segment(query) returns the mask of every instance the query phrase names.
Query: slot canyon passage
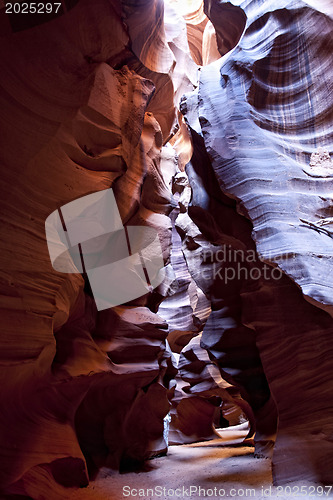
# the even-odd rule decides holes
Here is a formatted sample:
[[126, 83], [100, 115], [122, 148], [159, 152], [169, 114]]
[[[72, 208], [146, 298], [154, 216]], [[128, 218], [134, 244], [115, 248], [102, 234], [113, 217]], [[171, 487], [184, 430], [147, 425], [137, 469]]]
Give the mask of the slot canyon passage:
[[[34, 500], [144, 498], [200, 498], [204, 496], [254, 497], [280, 496], [329, 497], [333, 483], [333, 164], [330, 156], [333, 140], [333, 1], [266, 0], [63, 0], [34, 13], [30, 3], [0, 1], [1, 240], [0, 295], [1, 319], [0, 354], [0, 498]], [[142, 260], [132, 268], [131, 281], [121, 278], [136, 255]], [[88, 243], [98, 249], [94, 255], [85, 253]], [[72, 246], [79, 249], [80, 264], [75, 260]], [[126, 299], [112, 302], [108, 294]]]

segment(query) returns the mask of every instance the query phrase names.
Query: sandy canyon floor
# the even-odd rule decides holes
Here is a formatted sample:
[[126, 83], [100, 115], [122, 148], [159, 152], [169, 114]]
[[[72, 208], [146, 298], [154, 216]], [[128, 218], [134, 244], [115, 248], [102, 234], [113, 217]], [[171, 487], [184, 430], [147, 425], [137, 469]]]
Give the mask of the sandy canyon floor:
[[113, 471], [103, 469], [95, 480], [88, 487], [75, 492], [69, 500], [110, 500], [142, 498], [148, 500], [190, 499], [194, 500], [206, 498], [218, 499], [227, 498], [233, 499], [248, 498], [262, 499], [273, 498], [303, 498], [311, 499], [328, 497], [329, 488], [323, 490], [319, 485], [297, 484], [282, 488], [277, 488], [272, 485], [271, 465], [270, 460], [253, 458], [254, 448], [241, 444], [246, 433], [241, 425], [220, 431], [222, 439], [185, 445], [169, 447], [168, 455], [149, 461], [147, 465], [147, 471], [133, 472], [123, 474]]

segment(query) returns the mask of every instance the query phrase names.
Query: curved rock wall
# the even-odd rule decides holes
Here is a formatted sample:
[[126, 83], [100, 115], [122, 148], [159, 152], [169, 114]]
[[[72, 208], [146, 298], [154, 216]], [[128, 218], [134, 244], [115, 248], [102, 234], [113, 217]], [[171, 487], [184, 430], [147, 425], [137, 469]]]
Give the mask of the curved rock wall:
[[[197, 97], [184, 102], [183, 108], [193, 126], [202, 136], [214, 173], [215, 185], [230, 198], [229, 216], [203, 193], [202, 183], [207, 182], [206, 172], [201, 173], [201, 185], [195, 178], [193, 183], [194, 196], [189, 214], [207, 235], [209, 240], [216, 243], [219, 228], [225, 234], [234, 236], [235, 224], [244, 231], [238, 237], [245, 247], [234, 241], [223, 242], [234, 252], [222, 259], [225, 270], [222, 281], [225, 287], [229, 275], [233, 277], [224, 293], [222, 283], [212, 291], [217, 302], [203, 332], [203, 345], [217, 361], [222, 371], [230, 366], [226, 333], [236, 327], [253, 334], [279, 415], [277, 439], [273, 457], [274, 480], [278, 484], [294, 480], [332, 481], [332, 406], [325, 395], [332, 390], [332, 288], [330, 278], [332, 261], [331, 216], [331, 190], [332, 164], [328, 154], [332, 149], [332, 91], [331, 78], [332, 58], [331, 19], [301, 2], [267, 2], [255, 1], [233, 2], [217, 2], [207, 0], [205, 9], [221, 39], [236, 40], [234, 26], [245, 28], [238, 45], [223, 58], [202, 69]], [[234, 367], [239, 378], [240, 358]], [[210, 228], [220, 218], [218, 231]], [[207, 225], [207, 212], [214, 216]], [[227, 330], [223, 331], [223, 321], [227, 322]], [[241, 381], [244, 387], [251, 379]], [[235, 350], [236, 359], [241, 351]]]
[[[1, 166], [2, 177], [1, 198], [1, 331], [1, 490], [8, 494], [26, 495], [33, 498], [52, 498], [68, 498], [68, 488], [86, 485], [91, 474], [103, 465], [119, 468], [166, 450], [163, 418], [169, 412], [172, 380], [176, 372], [166, 342], [169, 327], [156, 313], [159, 304], [172, 284], [173, 276], [167, 270], [165, 282], [158, 289], [126, 305], [98, 312], [85, 277], [77, 273], [63, 274], [52, 269], [45, 237], [45, 220], [57, 208], [82, 196], [112, 187], [123, 223], [132, 226], [150, 226], [157, 230], [162, 247], [164, 262], [168, 269], [170, 257], [171, 225], [168, 215], [174, 204], [171, 191], [164, 181], [160, 165], [162, 146], [177, 116], [174, 104], [174, 93], [183, 86], [172, 65], [168, 74], [158, 73], [163, 67], [146, 67], [135, 54], [129, 39], [132, 25], [122, 22], [130, 7], [122, 11], [118, 2], [84, 0], [52, 21], [33, 27], [27, 24], [1, 40], [1, 127], [2, 131]], [[161, 26], [160, 38], [167, 37], [175, 52], [187, 44], [180, 24], [178, 33], [168, 36]], [[160, 99], [152, 100], [155, 89]], [[186, 79], [185, 88], [192, 88]]]
[[[204, 13], [199, 1], [184, 21], [172, 2], [164, 4], [156, 0], [84, 0], [63, 2], [58, 16], [38, 18], [8, 16], [0, 4], [1, 203], [0, 344], [1, 410], [0, 482], [3, 494], [43, 498], [68, 498], [68, 488], [84, 486], [101, 466], [120, 468], [166, 451], [163, 420], [172, 406], [174, 442], [215, 437], [213, 425], [223, 404], [240, 408], [256, 429], [256, 454], [270, 455], [276, 437], [276, 409], [279, 417], [273, 459], [275, 484], [304, 479], [332, 484], [333, 456], [332, 446], [333, 408], [329, 398], [332, 390], [332, 187], [332, 55], [332, 19], [301, 1], [205, 0]], [[152, 227], [159, 233], [166, 277], [159, 287], [131, 302], [98, 312], [85, 274], [56, 272], [51, 266], [45, 234], [45, 219], [69, 201], [112, 187], [123, 225]], [[180, 368], [176, 386], [174, 359], [178, 355]], [[199, 88], [197, 84], [197, 64], [201, 64]], [[179, 107], [186, 118], [189, 131], [180, 116]]]

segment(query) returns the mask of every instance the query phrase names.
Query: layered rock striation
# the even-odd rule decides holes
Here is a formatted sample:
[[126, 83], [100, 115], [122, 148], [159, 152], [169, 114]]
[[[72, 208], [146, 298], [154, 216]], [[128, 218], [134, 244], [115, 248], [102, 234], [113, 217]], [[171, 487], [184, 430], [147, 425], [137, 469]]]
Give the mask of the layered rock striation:
[[[258, 455], [271, 456], [275, 484], [307, 480], [332, 484], [333, 457], [332, 354], [332, 158], [332, 17], [302, 1], [206, 0], [180, 15], [176, 1], [164, 4], [156, 0], [82, 0], [63, 3], [58, 15], [37, 17], [8, 15], [0, 4], [1, 197], [0, 338], [0, 482], [2, 495], [34, 498], [68, 498], [70, 488], [85, 486], [101, 466], [123, 469], [167, 450], [166, 417], [172, 407], [172, 440], [179, 443], [215, 437], [221, 415], [232, 423], [247, 416], [252, 431], [256, 426], [255, 450]], [[112, 188], [124, 228], [152, 228], [159, 236], [165, 277], [158, 287], [125, 304], [98, 311], [87, 275], [74, 268], [64, 274], [52, 268], [45, 233], [45, 220], [68, 202]]]
[[[135, 15], [135, 5], [130, 13], [117, 2], [101, 1], [97, 3], [83, 1], [53, 20], [31, 27], [28, 23], [2, 39], [1, 50], [1, 127], [2, 131], [1, 166], [2, 175], [1, 208], [1, 345], [1, 489], [3, 494], [24, 495], [33, 498], [49, 498], [50, 487], [54, 498], [68, 498], [68, 488], [88, 485], [88, 478], [103, 465], [119, 468], [165, 451], [164, 418], [169, 410], [175, 369], [166, 342], [169, 327], [156, 313], [159, 303], [172, 285], [173, 277], [167, 268], [170, 258], [171, 224], [168, 215], [174, 204], [171, 191], [165, 183], [160, 165], [161, 149], [177, 115], [174, 105], [173, 63], [169, 73], [158, 73], [159, 67], [145, 67], [130, 42], [131, 25], [123, 22], [121, 17]], [[122, 222], [126, 226], [151, 227], [157, 231], [162, 249], [166, 278], [159, 288], [123, 306], [97, 312], [87, 277], [73, 267], [72, 273], [61, 273], [52, 268], [45, 233], [45, 221], [51, 213], [71, 201], [108, 188], [113, 190]], [[174, 38], [168, 37], [175, 51], [182, 39], [181, 25]], [[153, 100], [154, 89], [162, 94], [162, 99]]]
[[[201, 345], [207, 349], [223, 371], [229, 371], [249, 393], [247, 397], [262, 415], [265, 392], [252, 391], [258, 384], [251, 385], [251, 377], [240, 378], [245, 368], [243, 361], [259, 367], [259, 355], [279, 416], [273, 459], [274, 481], [279, 484], [294, 480], [332, 481], [332, 406], [326, 396], [332, 387], [332, 289], [330, 279], [333, 252], [330, 227], [332, 171], [328, 152], [332, 150], [331, 77], [331, 19], [301, 2], [224, 2], [206, 1], [205, 10], [215, 27], [221, 55], [225, 52], [222, 39], [234, 46], [239, 37], [235, 25], [243, 30], [239, 43], [220, 60], [201, 69], [198, 93], [184, 101], [183, 110], [194, 130], [202, 137], [198, 150], [206, 149], [208, 156], [194, 176], [192, 206], [188, 213], [210, 241], [232, 251], [216, 258], [222, 268], [222, 279], [218, 286], [210, 286], [213, 311], [204, 329]], [[230, 201], [226, 209], [216, 203], [221, 193]], [[207, 175], [209, 162], [214, 172]], [[248, 348], [251, 337], [253, 348]]]

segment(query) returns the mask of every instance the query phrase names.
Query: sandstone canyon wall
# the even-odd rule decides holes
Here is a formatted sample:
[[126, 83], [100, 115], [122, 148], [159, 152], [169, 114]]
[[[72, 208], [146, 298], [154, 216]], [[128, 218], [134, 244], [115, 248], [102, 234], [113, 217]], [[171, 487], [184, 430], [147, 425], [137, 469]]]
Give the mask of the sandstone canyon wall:
[[[225, 267], [234, 269], [236, 278], [226, 284], [226, 273], [222, 284], [212, 291], [215, 305], [203, 333], [203, 344], [217, 361], [222, 370], [227, 370], [242, 351], [234, 350], [233, 339], [249, 330], [242, 344], [247, 347], [250, 330], [254, 334], [265, 374], [278, 411], [277, 438], [273, 455], [273, 469], [275, 481], [311, 479], [326, 482], [330, 480], [332, 464], [332, 408], [329, 396], [332, 386], [330, 375], [332, 368], [332, 295], [330, 277], [332, 270], [331, 212], [332, 208], [332, 163], [329, 156], [332, 146], [332, 85], [330, 71], [332, 60], [331, 18], [313, 10], [301, 2], [250, 2], [231, 7], [229, 3], [206, 2], [206, 11], [221, 37], [227, 38], [225, 24], [230, 17], [231, 28], [241, 17], [241, 10], [246, 16], [246, 28], [236, 48], [218, 61], [202, 69], [196, 107], [203, 141], [211, 163], [215, 181], [235, 204], [234, 218], [241, 216], [252, 223], [246, 227], [245, 222], [232, 224], [227, 208], [216, 209], [216, 195], [202, 166], [194, 167], [202, 183], [189, 214], [211, 241], [222, 244], [217, 231], [209, 235], [205, 211], [213, 214], [219, 230], [240, 240], [226, 245], [236, 251], [244, 244], [243, 253], [233, 253], [226, 258]], [[236, 366], [240, 378], [244, 362], [240, 359]], [[262, 412], [262, 402], [256, 401], [254, 408]], [[246, 375], [243, 385], [251, 384], [251, 379]], [[246, 349], [246, 363], [250, 363], [250, 352]], [[253, 243], [257, 254], [254, 258]]]
[[[255, 453], [272, 458], [275, 484], [304, 480], [332, 484], [333, 461], [332, 248], [332, 99], [332, 20], [325, 6], [320, 10], [301, 1], [277, 0], [205, 0], [181, 12], [179, 2], [162, 3], [156, 0], [83, 0], [62, 2], [60, 12], [53, 17], [9, 14], [0, 2], [1, 243], [0, 430], [0, 487], [5, 497], [68, 499], [70, 489], [85, 486], [101, 466], [123, 469], [167, 450], [166, 422], [171, 409], [170, 442], [179, 443], [216, 437], [214, 426], [222, 415], [232, 423], [246, 416], [255, 435]], [[159, 235], [164, 265], [164, 280], [158, 287], [127, 303], [98, 311], [86, 274], [57, 272], [50, 263], [44, 222], [51, 213], [75, 199], [112, 188], [124, 227], [152, 227]]]

